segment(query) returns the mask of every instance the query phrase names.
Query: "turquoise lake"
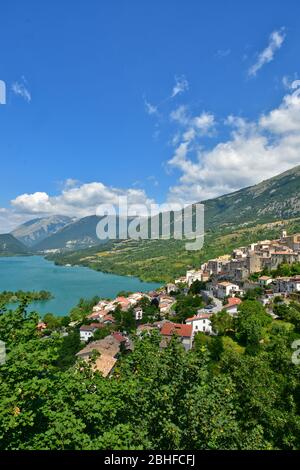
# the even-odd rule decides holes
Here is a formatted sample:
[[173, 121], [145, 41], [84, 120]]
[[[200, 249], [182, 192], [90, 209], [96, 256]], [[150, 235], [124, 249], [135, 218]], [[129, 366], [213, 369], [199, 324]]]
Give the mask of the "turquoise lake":
[[62, 316], [68, 314], [71, 308], [75, 306], [80, 298], [91, 298], [96, 295], [100, 297], [107, 297], [114, 298], [121, 290], [130, 291], [138, 291], [145, 292], [157, 288], [160, 284], [142, 282], [137, 278], [121, 276], [97, 272], [85, 267], [74, 267], [56, 266], [51, 262], [39, 256], [32, 256], [28, 257], [8, 257], [0, 258], [0, 291], [6, 290], [13, 291], [21, 290], [28, 291], [33, 291], [46, 290], [51, 292], [55, 298], [45, 302], [35, 302], [30, 305], [30, 310], [35, 310], [43, 314], [50, 312], [54, 314]]

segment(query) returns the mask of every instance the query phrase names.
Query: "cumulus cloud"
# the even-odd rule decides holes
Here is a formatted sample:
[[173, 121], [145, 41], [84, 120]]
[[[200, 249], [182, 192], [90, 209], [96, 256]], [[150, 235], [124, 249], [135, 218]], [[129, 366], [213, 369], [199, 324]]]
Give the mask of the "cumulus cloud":
[[272, 32], [269, 38], [269, 42], [266, 48], [259, 54], [256, 62], [252, 65], [248, 71], [248, 76], [256, 76], [257, 72], [266, 64], [270, 62], [274, 59], [275, 54], [281, 47], [284, 41], [286, 36], [284, 28], [279, 29], [281, 30], [276, 30]]
[[[127, 197], [127, 201], [129, 205], [143, 205], [148, 207], [156, 202], [147, 196], [144, 190], [136, 188], [122, 189], [107, 186], [100, 182], [93, 182], [91, 183], [81, 184], [75, 187], [66, 187], [58, 196], [52, 196], [44, 192], [26, 193], [18, 196], [12, 200], [10, 208], [0, 208], [0, 233], [6, 233], [12, 230], [18, 225], [33, 218], [57, 214], [80, 218], [91, 215], [95, 215], [100, 204], [110, 204], [118, 207], [119, 197]], [[73, 179], [72, 185], [76, 183]]]
[[29, 103], [30, 101], [31, 103], [31, 95], [29, 91], [26, 86], [26, 82], [24, 78], [22, 78], [22, 82], [17, 82], [17, 81], [13, 83], [11, 88], [14, 94], [21, 97], [26, 101]]
[[261, 115], [257, 121], [250, 122], [240, 117], [229, 116], [224, 123], [230, 128], [230, 138], [208, 150], [191, 146], [191, 141], [183, 138], [177, 145], [173, 155], [168, 164], [182, 172], [178, 184], [170, 188], [168, 197], [169, 201], [180, 200], [186, 202], [202, 201], [246, 187], [278, 174], [300, 163], [300, 97], [294, 92], [285, 96], [280, 106], [266, 114]]
[[24, 213], [33, 215], [38, 214], [59, 214], [80, 217], [95, 214], [98, 205], [103, 204], [109, 204], [118, 205], [118, 197], [127, 196], [129, 204], [149, 204], [153, 201], [147, 197], [146, 193], [141, 189], [120, 189], [106, 186], [102, 183], [98, 182], [93, 182], [64, 190], [59, 196], [51, 196], [44, 192], [37, 192], [30, 194], [23, 194], [16, 197], [11, 203], [14, 210], [19, 213]]
[[193, 123], [192, 123], [196, 129], [200, 132], [200, 135], [210, 135], [211, 132], [214, 128], [216, 123], [215, 122], [215, 118], [213, 114], [207, 112], [203, 112], [198, 116], [197, 116], [193, 119]]
[[[203, 111], [202, 113], [196, 116], [191, 116], [188, 110], [188, 107], [184, 105], [180, 105], [179, 107], [174, 110], [170, 113], [170, 120], [184, 127], [189, 128], [185, 132], [185, 136], [195, 136], [196, 130], [202, 135], [206, 135], [210, 134], [215, 127], [216, 124], [214, 115], [211, 113]], [[183, 140], [190, 140], [187, 138]]]
[[189, 123], [190, 119], [190, 118], [188, 115], [188, 110], [187, 106], [183, 105], [180, 105], [180, 106], [172, 111], [171, 110], [170, 117], [171, 121], [177, 122], [178, 123], [182, 125], [186, 125]]

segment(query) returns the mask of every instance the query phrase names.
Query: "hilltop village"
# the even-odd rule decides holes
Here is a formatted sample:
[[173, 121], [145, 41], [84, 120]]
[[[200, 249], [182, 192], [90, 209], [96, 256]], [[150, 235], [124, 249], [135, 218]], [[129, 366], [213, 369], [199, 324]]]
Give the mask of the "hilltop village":
[[[278, 318], [278, 305], [288, 305], [290, 301], [300, 301], [300, 234], [288, 235], [284, 230], [280, 239], [259, 241], [248, 246], [238, 248], [233, 250], [232, 254], [209, 260], [197, 270], [188, 270], [184, 276], [175, 280], [156, 291], [145, 293], [122, 293], [113, 300], [103, 299], [91, 308], [90, 312], [81, 319], [70, 323], [71, 327], [78, 328], [82, 347], [77, 353], [77, 357], [89, 361], [96, 354], [96, 359], [93, 367], [106, 377], [112, 373], [121, 354], [127, 354], [134, 349], [134, 340], [155, 331], [160, 335], [160, 345], [163, 349], [175, 334], [187, 352], [192, 348], [197, 334], [218, 335], [218, 317], [226, 315], [232, 318], [237, 317], [244, 301], [248, 299], [259, 301], [274, 320]], [[41, 332], [46, 331], [48, 327], [46, 323], [41, 321], [38, 326]]]

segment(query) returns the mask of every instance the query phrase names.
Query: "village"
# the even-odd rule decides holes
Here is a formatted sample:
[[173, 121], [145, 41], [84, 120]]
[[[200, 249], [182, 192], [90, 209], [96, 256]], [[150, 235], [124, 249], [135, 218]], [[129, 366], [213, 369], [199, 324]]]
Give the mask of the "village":
[[[80, 340], [84, 346], [77, 354], [77, 358], [89, 361], [96, 350], [98, 354], [93, 367], [107, 377], [112, 373], [121, 354], [130, 353], [134, 347], [134, 338], [142, 339], [145, 334], [156, 331], [161, 335], [160, 347], [165, 348], [175, 334], [187, 352], [192, 349], [194, 340], [197, 333], [216, 335], [212, 322], [212, 316], [224, 311], [232, 317], [237, 316], [240, 306], [250, 293], [255, 293], [254, 298], [263, 304], [269, 314], [276, 319], [276, 315], [273, 311], [273, 302], [289, 302], [289, 299], [300, 300], [300, 274], [285, 276], [276, 275], [277, 270], [300, 265], [300, 234], [290, 235], [283, 231], [280, 239], [259, 241], [248, 246], [234, 249], [232, 254], [209, 260], [197, 270], [188, 270], [185, 276], [179, 278], [155, 291], [144, 293], [124, 293], [111, 300], [101, 299], [92, 309], [79, 328]], [[188, 304], [179, 322], [178, 305], [184, 303], [185, 299], [194, 299], [193, 307]], [[48, 327], [41, 322], [39, 326], [42, 331]], [[77, 322], [73, 322], [70, 326], [76, 327]]]

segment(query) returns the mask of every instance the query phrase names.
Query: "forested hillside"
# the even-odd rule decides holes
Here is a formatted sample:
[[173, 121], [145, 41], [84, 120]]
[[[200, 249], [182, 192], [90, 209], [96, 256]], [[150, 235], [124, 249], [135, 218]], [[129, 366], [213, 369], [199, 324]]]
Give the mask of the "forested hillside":
[[197, 336], [193, 350], [187, 353], [175, 337], [166, 349], [160, 349], [158, 333], [135, 340], [134, 352], [121, 358], [111, 378], [103, 378], [98, 372], [93, 373], [89, 365], [83, 362], [75, 363], [75, 353], [78, 349], [77, 331], [69, 329], [69, 339], [55, 332], [42, 339], [37, 327], [39, 314], [25, 314], [25, 303], [15, 312], [2, 310], [0, 317], [0, 339], [6, 343], [7, 355], [5, 364], [0, 365], [0, 450], [31, 449], [70, 450], [120, 449], [185, 450], [206, 449], [300, 449], [300, 366], [292, 363], [292, 342], [299, 337], [299, 325], [300, 305], [294, 308], [289, 321], [273, 321], [258, 302], [246, 301], [237, 320], [229, 325], [227, 318], [218, 318], [220, 335], [215, 337]]

